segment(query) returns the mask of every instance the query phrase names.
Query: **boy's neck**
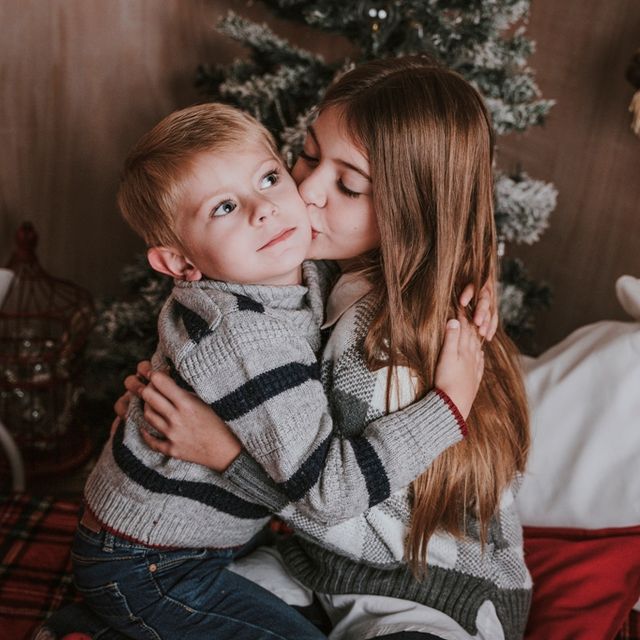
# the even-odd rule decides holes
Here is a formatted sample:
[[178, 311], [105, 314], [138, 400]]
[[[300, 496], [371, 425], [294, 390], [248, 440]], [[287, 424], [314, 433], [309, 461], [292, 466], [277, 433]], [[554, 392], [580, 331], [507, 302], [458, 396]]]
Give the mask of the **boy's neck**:
[[283, 286], [300, 285], [302, 282], [302, 266], [300, 265], [290, 272], [270, 278], [268, 282], [260, 283], [262, 284], [274, 286]]
[[[302, 276], [302, 264], [292, 271], [282, 274], [278, 274], [259, 282], [244, 283], [240, 282], [224, 281], [229, 284], [233, 284], [249, 286], [284, 286], [301, 285], [303, 281]], [[212, 280], [219, 280], [219, 278], [204, 276], [204, 278]]]

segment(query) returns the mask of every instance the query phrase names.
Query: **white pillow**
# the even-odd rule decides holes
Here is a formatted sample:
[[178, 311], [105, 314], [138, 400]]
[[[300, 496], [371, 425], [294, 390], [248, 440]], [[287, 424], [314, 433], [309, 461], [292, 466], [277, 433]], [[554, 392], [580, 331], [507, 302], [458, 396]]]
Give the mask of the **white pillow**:
[[624, 276], [617, 281], [618, 298], [625, 309], [636, 318], [635, 322], [601, 322], [583, 327], [537, 358], [522, 358], [532, 421], [532, 446], [527, 471], [516, 502], [524, 525], [570, 527], [592, 529], [640, 525], [640, 279]]

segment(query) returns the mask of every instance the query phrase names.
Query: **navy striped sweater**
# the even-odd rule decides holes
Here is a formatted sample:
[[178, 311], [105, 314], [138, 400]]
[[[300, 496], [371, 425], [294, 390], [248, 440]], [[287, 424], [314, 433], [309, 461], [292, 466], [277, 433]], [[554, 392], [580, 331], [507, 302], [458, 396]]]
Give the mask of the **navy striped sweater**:
[[321, 264], [304, 262], [304, 286], [237, 285], [213, 281], [177, 282], [159, 317], [159, 347], [153, 359], [154, 367], [169, 366], [175, 379], [184, 387], [192, 390], [226, 421], [241, 441], [252, 461], [268, 474], [271, 485], [254, 496], [252, 489], [200, 465], [165, 457], [149, 449], [139, 433], [146, 426], [139, 401], [133, 401], [127, 419], [108, 442], [84, 489], [87, 506], [106, 527], [149, 546], [224, 548], [244, 544], [263, 527], [271, 512], [298, 513], [309, 522], [327, 522], [338, 499], [346, 517], [365, 510], [408, 482], [406, 456], [422, 459], [409, 474], [415, 477], [426, 465], [423, 453], [416, 454], [414, 436], [429, 419], [433, 424], [431, 457], [462, 437], [460, 423], [444, 397], [434, 394], [409, 409], [374, 421], [363, 434], [349, 434], [347, 415], [334, 423], [330, 414], [317, 360], [325, 294], [331, 272]]

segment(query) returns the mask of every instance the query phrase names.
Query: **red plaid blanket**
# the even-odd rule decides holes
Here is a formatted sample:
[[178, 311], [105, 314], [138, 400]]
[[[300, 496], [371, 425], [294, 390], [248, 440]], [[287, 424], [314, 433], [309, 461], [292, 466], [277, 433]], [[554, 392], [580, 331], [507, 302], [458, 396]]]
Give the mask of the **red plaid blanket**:
[[69, 551], [71, 540], [77, 523], [78, 503], [55, 501], [50, 498], [36, 498], [20, 495], [0, 499], [0, 640], [21, 640], [29, 638], [35, 626], [61, 605], [74, 600], [74, 594], [71, 580]]
[[[26, 496], [0, 497], [0, 640], [27, 640], [35, 627], [53, 611], [62, 605], [75, 599], [70, 574], [69, 548], [77, 520], [78, 505], [74, 503]], [[615, 640], [640, 640], [640, 615], [633, 611]]]

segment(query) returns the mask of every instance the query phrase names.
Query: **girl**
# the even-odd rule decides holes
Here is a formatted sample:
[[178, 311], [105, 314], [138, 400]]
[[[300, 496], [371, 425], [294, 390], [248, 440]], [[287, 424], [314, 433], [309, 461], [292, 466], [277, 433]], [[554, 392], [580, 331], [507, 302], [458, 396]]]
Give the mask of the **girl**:
[[[454, 314], [463, 284], [472, 281], [476, 290], [496, 272], [495, 231], [492, 203], [492, 145], [490, 121], [479, 94], [461, 77], [419, 56], [368, 62], [343, 76], [328, 91], [292, 173], [310, 212], [314, 234], [314, 256], [339, 260], [343, 272], [328, 300], [326, 326], [334, 327], [323, 354], [324, 378], [333, 411], [343, 418], [346, 438], [361, 433], [371, 416], [383, 414], [424, 395], [433, 385], [434, 372], [447, 318]], [[493, 340], [485, 343], [485, 375], [468, 420], [468, 438], [445, 451], [408, 489], [398, 492], [358, 517], [323, 528], [298, 520], [295, 533], [275, 550], [258, 551], [237, 570], [294, 604], [307, 603], [315, 593], [333, 623], [331, 638], [418, 638], [514, 640], [523, 636], [530, 598], [530, 578], [523, 560], [521, 530], [513, 504], [515, 479], [524, 468], [529, 441], [525, 395], [513, 345], [499, 327]], [[162, 373], [154, 373], [142, 397], [148, 402], [148, 419], [168, 440], [146, 439], [151, 448], [221, 470], [255, 499], [266, 500], [275, 489], [259, 468], [238, 451], [224, 426], [209, 409], [180, 390]], [[128, 381], [129, 390], [140, 392], [139, 384]]]

